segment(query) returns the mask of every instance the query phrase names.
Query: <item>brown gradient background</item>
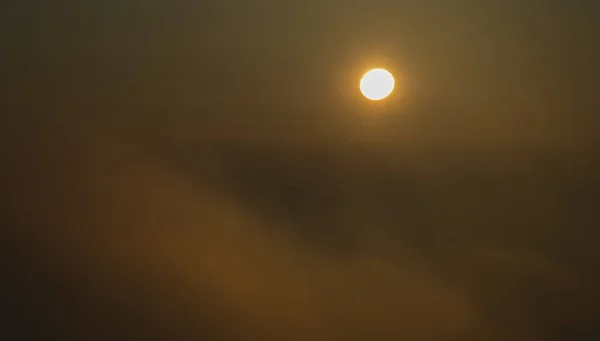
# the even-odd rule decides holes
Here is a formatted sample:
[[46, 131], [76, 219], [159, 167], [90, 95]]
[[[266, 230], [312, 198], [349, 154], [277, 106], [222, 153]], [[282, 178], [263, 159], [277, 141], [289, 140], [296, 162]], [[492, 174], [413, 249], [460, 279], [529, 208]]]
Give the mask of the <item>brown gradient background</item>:
[[[600, 5], [595, 1], [478, 1], [460, 0], [186, 1], [182, 0], [58, 1], [8, 0], [0, 5], [2, 120], [1, 125], [2, 233], [2, 340], [389, 340], [596, 340], [600, 338], [599, 245], [600, 166], [598, 116]], [[366, 103], [357, 93], [358, 76], [370, 67], [386, 67], [398, 77], [398, 92], [381, 104]]]

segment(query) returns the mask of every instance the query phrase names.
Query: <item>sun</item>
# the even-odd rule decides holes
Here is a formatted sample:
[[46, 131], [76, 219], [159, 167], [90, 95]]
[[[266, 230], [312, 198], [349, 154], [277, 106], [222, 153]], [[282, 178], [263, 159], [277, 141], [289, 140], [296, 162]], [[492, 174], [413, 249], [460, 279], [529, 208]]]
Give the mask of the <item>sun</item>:
[[375, 101], [381, 100], [389, 96], [393, 90], [395, 85], [395, 81], [393, 76], [388, 70], [377, 68], [369, 71], [363, 76], [360, 82], [360, 90], [367, 99]]

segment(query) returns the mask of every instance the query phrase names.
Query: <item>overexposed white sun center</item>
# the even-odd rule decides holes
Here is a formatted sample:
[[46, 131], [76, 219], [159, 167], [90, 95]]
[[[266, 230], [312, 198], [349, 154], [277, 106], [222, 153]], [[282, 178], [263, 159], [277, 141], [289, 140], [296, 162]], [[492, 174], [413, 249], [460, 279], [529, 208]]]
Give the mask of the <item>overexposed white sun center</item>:
[[360, 90], [367, 99], [374, 100], [380, 100], [390, 95], [394, 88], [395, 84], [395, 80], [391, 73], [384, 69], [377, 68], [379, 69], [373, 69], [367, 72], [362, 78], [360, 82]]

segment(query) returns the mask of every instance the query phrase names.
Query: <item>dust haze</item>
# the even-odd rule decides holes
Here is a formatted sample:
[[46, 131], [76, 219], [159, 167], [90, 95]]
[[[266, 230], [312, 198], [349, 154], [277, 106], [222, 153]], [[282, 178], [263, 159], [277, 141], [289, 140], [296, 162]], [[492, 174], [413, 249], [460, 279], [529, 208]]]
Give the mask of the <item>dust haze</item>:
[[[11, 2], [3, 8], [2, 34], [7, 43], [3, 59], [1, 141], [3, 291], [3, 339], [112, 340], [476, 340], [568, 340], [600, 335], [597, 308], [600, 304], [597, 200], [600, 190], [595, 83], [598, 78], [595, 5], [581, 0], [568, 5], [531, 1], [511, 2], [431, 1], [431, 5], [327, 1], [268, 6], [265, 0], [253, 7], [242, 2], [204, 3], [135, 1], [84, 3], [61, 0], [51, 6], [33, 1]], [[374, 59], [401, 75], [399, 96], [376, 108], [359, 100], [352, 91], [352, 78]]]

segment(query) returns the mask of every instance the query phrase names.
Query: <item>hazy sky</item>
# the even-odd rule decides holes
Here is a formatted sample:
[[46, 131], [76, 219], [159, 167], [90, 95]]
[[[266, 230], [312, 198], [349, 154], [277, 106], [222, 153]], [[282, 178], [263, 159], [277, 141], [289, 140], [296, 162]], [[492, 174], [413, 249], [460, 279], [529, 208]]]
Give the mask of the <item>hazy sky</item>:
[[[595, 1], [356, 0], [292, 1], [191, 1], [187, 0], [55, 1], [9, 0], [0, 4], [2, 114], [1, 132], [5, 200], [1, 212], [4, 220], [5, 312], [13, 317], [4, 329], [23, 337], [66, 340], [123, 340], [157, 338], [167, 340], [567, 340], [600, 337], [597, 309], [600, 304], [597, 201], [600, 194], [598, 115], [600, 5]], [[372, 67], [385, 67], [397, 75], [397, 92], [383, 103], [366, 102], [358, 93], [359, 76]]]

